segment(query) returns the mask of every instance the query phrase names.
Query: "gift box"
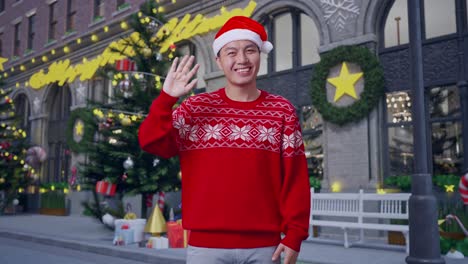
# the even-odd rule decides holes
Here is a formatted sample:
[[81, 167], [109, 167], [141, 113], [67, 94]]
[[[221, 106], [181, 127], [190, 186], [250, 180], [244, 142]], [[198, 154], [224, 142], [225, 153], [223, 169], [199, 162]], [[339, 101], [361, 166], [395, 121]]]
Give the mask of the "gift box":
[[168, 238], [164, 237], [150, 237], [147, 244], [147, 248], [162, 249], [169, 248], [169, 243]]
[[167, 235], [169, 242], [169, 247], [172, 248], [183, 248], [187, 247], [188, 242], [189, 232], [188, 231], [183, 229], [181, 220], [177, 220], [179, 221], [175, 221], [167, 222]]
[[96, 192], [99, 193], [106, 195], [111, 196], [115, 195], [117, 185], [106, 181], [98, 181], [96, 184]]
[[124, 59], [120, 60], [116, 60], [116, 70], [121, 71], [136, 71], [136, 63], [133, 61], [129, 59]]
[[134, 230], [132, 229], [130, 229], [128, 225], [124, 224], [118, 230], [116, 227], [116, 231], [114, 237], [114, 245], [128, 245], [134, 243], [135, 243], [134, 238]]
[[129, 229], [133, 231], [133, 242], [136, 243], [140, 242], [144, 240], [144, 230], [146, 223], [146, 219], [130, 219], [132, 220], [126, 219], [118, 219], [114, 221], [115, 227], [115, 232], [116, 236], [117, 234], [122, 227], [123, 226], [127, 225]]

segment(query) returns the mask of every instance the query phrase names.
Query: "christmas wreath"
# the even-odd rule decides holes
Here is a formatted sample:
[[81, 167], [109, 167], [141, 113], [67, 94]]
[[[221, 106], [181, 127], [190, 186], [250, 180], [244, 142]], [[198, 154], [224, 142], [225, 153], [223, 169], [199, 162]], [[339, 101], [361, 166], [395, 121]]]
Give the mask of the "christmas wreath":
[[[314, 106], [321, 114], [323, 119], [336, 124], [341, 125], [359, 120], [368, 115], [371, 110], [377, 105], [384, 93], [384, 77], [383, 70], [375, 55], [370, 52], [367, 48], [355, 46], [341, 46], [330, 51], [323, 55], [320, 62], [316, 65], [311, 83], [311, 90], [312, 102]], [[345, 61], [359, 65], [363, 72], [364, 86], [362, 93], [359, 95], [360, 99], [350, 105], [342, 107], [334, 105], [327, 100], [327, 96], [326, 85], [329, 74], [329, 70], [333, 67], [338, 65]]]
[[95, 132], [97, 131], [97, 126], [92, 122], [93, 118], [93, 114], [89, 109], [85, 108], [77, 108], [71, 112], [70, 117], [67, 124], [66, 135], [66, 140], [68, 145], [70, 149], [74, 152], [80, 153], [85, 151], [88, 144], [93, 141]]

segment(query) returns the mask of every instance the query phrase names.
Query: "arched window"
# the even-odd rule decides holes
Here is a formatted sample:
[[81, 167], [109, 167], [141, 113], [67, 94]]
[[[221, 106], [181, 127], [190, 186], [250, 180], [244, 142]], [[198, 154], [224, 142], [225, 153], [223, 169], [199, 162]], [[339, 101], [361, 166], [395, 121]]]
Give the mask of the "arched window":
[[[421, 0], [423, 12], [421, 14], [423, 26], [424, 38], [427, 39], [448, 35], [455, 33], [457, 29], [456, 24], [456, 2], [461, 0], [448, 0], [444, 1], [436, 0]], [[409, 41], [408, 14], [407, 0], [395, 0], [389, 12], [385, 23], [384, 34], [384, 46], [385, 48], [407, 44]]]
[[46, 174], [44, 178], [45, 182], [62, 182], [68, 180], [70, 161], [70, 154], [66, 144], [65, 129], [70, 112], [71, 98], [71, 94], [68, 86], [59, 87], [58, 85], [51, 88], [50, 100], [48, 127], [48, 158], [47, 167], [45, 171]]
[[319, 62], [320, 58], [318, 51], [320, 43], [320, 34], [314, 21], [306, 14], [299, 10], [291, 8], [287, 10], [267, 15], [261, 20], [269, 36], [269, 40], [273, 43], [274, 49], [269, 55], [262, 54], [260, 70], [258, 75], [263, 75], [272, 72], [278, 72], [288, 70], [307, 65], [313, 64]]

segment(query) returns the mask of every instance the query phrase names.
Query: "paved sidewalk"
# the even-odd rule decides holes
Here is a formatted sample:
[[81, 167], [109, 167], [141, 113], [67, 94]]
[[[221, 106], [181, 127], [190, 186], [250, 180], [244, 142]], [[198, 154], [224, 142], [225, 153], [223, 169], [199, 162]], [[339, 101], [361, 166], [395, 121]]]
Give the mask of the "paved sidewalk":
[[[30, 241], [57, 246], [130, 259], [150, 263], [172, 264], [185, 263], [185, 249], [163, 249], [159, 250], [143, 248], [135, 246], [112, 246], [113, 232], [91, 217], [71, 216], [62, 217], [33, 214], [25, 215], [12, 215], [0, 216], [0, 236], [4, 237]], [[353, 247], [346, 249], [341, 245], [321, 242], [304, 242], [299, 257], [300, 263], [328, 264], [404, 264], [406, 255], [403, 248], [389, 249], [384, 249], [364, 247]], [[446, 264], [468, 264], [468, 257], [462, 260], [446, 259]]]

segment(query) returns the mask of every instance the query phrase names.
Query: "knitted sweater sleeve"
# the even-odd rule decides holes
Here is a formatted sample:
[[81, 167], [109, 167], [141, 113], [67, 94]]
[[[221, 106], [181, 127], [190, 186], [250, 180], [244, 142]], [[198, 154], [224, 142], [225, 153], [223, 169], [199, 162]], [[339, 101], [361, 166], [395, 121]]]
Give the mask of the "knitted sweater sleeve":
[[294, 109], [286, 119], [282, 139], [282, 156], [283, 182], [281, 192], [280, 202], [282, 218], [282, 231], [285, 235], [281, 243], [291, 248], [296, 251], [300, 251], [301, 242], [308, 237], [310, 209], [310, 188], [308, 176], [307, 162], [304, 151], [304, 147], [300, 125], [298, 118]]
[[173, 125], [174, 121], [180, 116], [185, 122], [187, 115], [183, 113], [186, 108], [182, 105], [173, 111], [172, 109], [178, 99], [169, 95], [163, 91], [161, 91], [160, 95], [154, 100], [150, 108], [149, 114], [141, 124], [138, 132], [138, 136], [140, 147], [145, 151], [163, 158], [169, 158], [178, 154], [177, 137], [179, 132]]

